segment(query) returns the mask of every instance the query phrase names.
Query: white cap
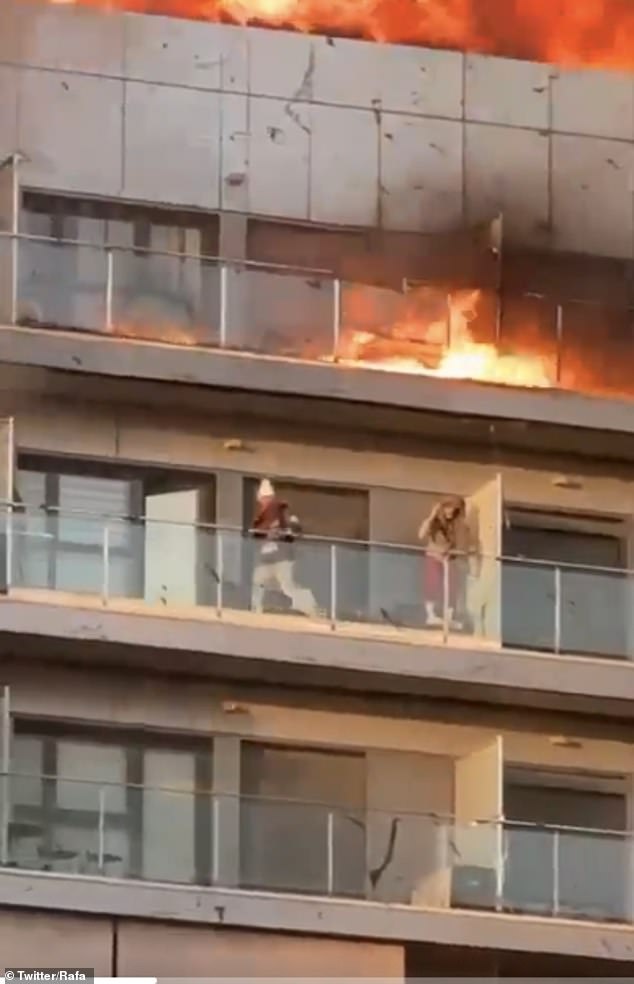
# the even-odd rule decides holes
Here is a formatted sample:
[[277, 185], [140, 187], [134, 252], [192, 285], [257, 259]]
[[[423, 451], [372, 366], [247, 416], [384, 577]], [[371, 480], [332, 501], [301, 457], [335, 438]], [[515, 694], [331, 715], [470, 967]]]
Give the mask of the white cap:
[[257, 493], [257, 499], [260, 500], [264, 498], [269, 498], [275, 496], [275, 491], [273, 485], [269, 479], [265, 478], [260, 483]]

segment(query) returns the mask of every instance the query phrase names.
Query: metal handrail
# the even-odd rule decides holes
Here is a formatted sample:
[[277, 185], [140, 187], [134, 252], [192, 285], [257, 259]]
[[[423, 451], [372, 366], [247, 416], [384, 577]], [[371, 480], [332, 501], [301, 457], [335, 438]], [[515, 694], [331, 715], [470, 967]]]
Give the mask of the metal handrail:
[[626, 839], [634, 836], [634, 831], [590, 827], [581, 825], [558, 824], [529, 821], [512, 820], [505, 817], [461, 820], [451, 813], [427, 811], [378, 809], [365, 806], [347, 806], [317, 799], [300, 799], [288, 797], [220, 791], [212, 789], [186, 790], [171, 786], [159, 786], [128, 782], [117, 782], [113, 780], [99, 780], [45, 773], [29, 773], [12, 770], [5, 774], [11, 779], [20, 779], [67, 783], [113, 790], [126, 789], [186, 796], [206, 796], [220, 800], [236, 800], [241, 802], [298, 807], [313, 807], [331, 811], [339, 815], [392, 816], [419, 818], [441, 824], [450, 824], [461, 829], [501, 826], [505, 829], [525, 829], [558, 833], [602, 835]]
[[[118, 252], [196, 261], [219, 265], [252, 268], [257, 270], [286, 273], [295, 273], [302, 276], [318, 276], [334, 282], [335, 290], [342, 280], [332, 268], [310, 267], [284, 263], [200, 252], [178, 251], [143, 246], [102, 243], [64, 237], [56, 237], [19, 231], [0, 230], [0, 239], [39, 242], [59, 246], [93, 249], [105, 254]], [[557, 306], [576, 305], [610, 309], [615, 306], [600, 300], [577, 297], [568, 297], [556, 302]], [[549, 295], [527, 289], [517, 296], [539, 300], [549, 300]], [[634, 305], [628, 305], [626, 310], [634, 313]], [[472, 289], [486, 289], [474, 284]]]
[[[254, 539], [251, 533], [242, 526], [204, 522], [188, 522], [150, 517], [144, 514], [137, 516], [97, 513], [84, 510], [42, 506], [34, 507], [21, 502], [5, 502], [0, 501], [0, 511], [19, 518], [37, 515], [49, 515], [55, 518], [65, 517], [99, 521], [103, 527], [111, 523], [174, 527], [199, 530], [203, 532], [235, 534], [250, 541]], [[558, 569], [601, 574], [622, 575], [634, 575], [634, 568], [587, 565], [565, 561], [554, 561], [502, 554], [495, 555], [475, 549], [470, 551], [452, 551], [450, 556], [455, 558], [493, 560], [497, 562], [522, 565], [556, 571]], [[366, 540], [310, 534], [301, 534], [297, 541], [328, 545], [357, 547], [364, 550], [381, 549], [420, 556], [428, 554], [427, 548], [416, 544], [404, 544], [390, 541]], [[24, 536], [51, 536], [42, 532], [18, 531]]]
[[154, 256], [169, 257], [181, 260], [193, 260], [221, 265], [236, 266], [282, 272], [294, 272], [301, 275], [320, 276], [334, 281], [336, 275], [333, 270], [324, 268], [303, 267], [272, 262], [207, 254], [168, 250], [132, 245], [126, 246], [115, 244], [97, 243], [76, 239], [71, 239], [19, 232], [0, 231], [0, 239], [18, 240], [79, 248], [93, 249], [106, 254], [110, 252], [119, 252]]

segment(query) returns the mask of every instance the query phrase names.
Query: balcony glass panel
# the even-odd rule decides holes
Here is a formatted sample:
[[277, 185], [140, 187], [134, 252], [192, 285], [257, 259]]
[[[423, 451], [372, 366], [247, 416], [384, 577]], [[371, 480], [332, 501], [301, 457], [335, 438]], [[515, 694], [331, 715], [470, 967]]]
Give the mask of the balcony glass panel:
[[220, 337], [220, 268], [217, 261], [204, 259], [194, 256], [118, 249], [113, 251], [112, 290], [112, 333], [119, 336], [185, 345], [217, 345]]
[[107, 255], [102, 247], [32, 239], [20, 239], [18, 250], [18, 279], [17, 320], [18, 324], [41, 328], [72, 329], [100, 332], [106, 330], [107, 290]]
[[226, 343], [228, 347], [281, 356], [308, 359], [331, 358], [334, 350], [335, 299], [333, 279], [305, 271], [282, 270], [248, 266], [226, 265]]

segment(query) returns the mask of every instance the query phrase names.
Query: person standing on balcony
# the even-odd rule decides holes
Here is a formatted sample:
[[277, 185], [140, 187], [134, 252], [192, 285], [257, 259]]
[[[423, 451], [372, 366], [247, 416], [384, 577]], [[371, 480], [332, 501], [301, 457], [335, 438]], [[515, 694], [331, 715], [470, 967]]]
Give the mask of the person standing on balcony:
[[264, 590], [270, 586], [276, 586], [291, 602], [292, 608], [312, 618], [319, 616], [317, 605], [311, 590], [299, 586], [295, 578], [295, 541], [301, 533], [301, 525], [297, 517], [290, 512], [288, 503], [277, 496], [271, 481], [265, 478], [260, 483], [256, 497], [256, 508], [250, 532], [259, 542], [252, 581], [252, 610], [258, 613], [263, 611]]
[[451, 628], [462, 629], [462, 621], [456, 617], [456, 610], [464, 587], [462, 575], [466, 558], [468, 539], [466, 521], [466, 507], [464, 499], [456, 496], [439, 501], [422, 523], [418, 532], [418, 539], [425, 545], [424, 568], [424, 594], [426, 625], [439, 626], [444, 623], [443, 615], [445, 602], [447, 606], [446, 619]]

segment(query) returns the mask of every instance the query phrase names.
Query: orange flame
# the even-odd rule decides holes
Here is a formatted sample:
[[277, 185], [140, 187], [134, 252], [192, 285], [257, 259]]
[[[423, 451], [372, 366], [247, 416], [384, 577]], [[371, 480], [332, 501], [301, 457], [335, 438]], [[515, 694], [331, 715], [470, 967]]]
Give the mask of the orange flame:
[[[481, 291], [460, 291], [444, 299], [443, 291], [432, 291], [422, 288], [423, 302], [418, 305], [420, 311], [434, 299], [442, 298], [448, 305], [445, 316], [427, 319], [421, 314], [415, 319], [406, 294], [402, 299], [406, 318], [379, 331], [359, 330], [353, 325], [344, 329], [337, 360], [339, 364], [460, 380], [471, 380], [507, 385], [545, 388], [552, 385], [547, 358], [532, 354], [504, 354], [494, 344], [475, 341], [470, 325], [482, 300]], [[372, 303], [359, 305], [356, 301], [363, 297], [363, 288], [358, 288], [347, 306], [352, 312], [370, 308]], [[414, 354], [403, 354], [408, 350]]]
[[569, 66], [589, 66], [626, 70], [634, 70], [634, 5], [631, 0], [494, 0], [333, 0], [48, 0], [52, 3], [76, 3], [98, 9], [153, 13], [196, 19], [283, 27], [319, 33], [347, 35], [371, 40], [424, 45], [501, 55]]

